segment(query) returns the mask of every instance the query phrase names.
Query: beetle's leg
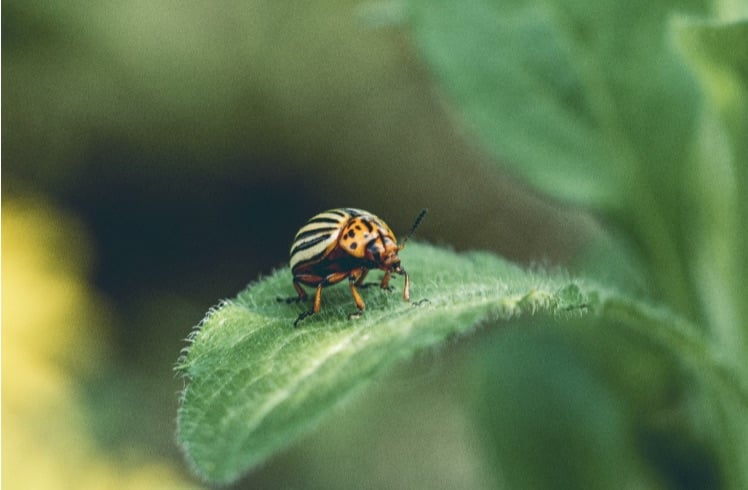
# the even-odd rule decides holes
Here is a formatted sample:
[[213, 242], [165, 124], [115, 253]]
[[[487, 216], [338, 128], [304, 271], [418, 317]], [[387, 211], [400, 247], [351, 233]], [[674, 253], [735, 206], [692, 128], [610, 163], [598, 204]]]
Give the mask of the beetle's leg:
[[314, 298], [313, 304], [313, 308], [312, 312], [317, 314], [320, 310], [321, 304], [321, 294], [323, 286], [323, 284], [322, 283], [317, 286], [317, 287]]
[[380, 285], [380, 283], [374, 282], [372, 282], [364, 283], [364, 279], [369, 272], [369, 269], [363, 269], [363, 272], [360, 278], [355, 283], [356, 287], [362, 289], [366, 289], [370, 287]]
[[403, 298], [406, 302], [410, 300], [410, 282], [408, 273], [403, 269], [401, 269], [401, 274], [404, 275], [405, 281], [403, 293]]
[[309, 310], [301, 313], [294, 322], [294, 327], [297, 327], [299, 322], [304, 319], [320, 311], [321, 303], [321, 294], [323, 286], [323, 283], [320, 283], [317, 287], [314, 297], [312, 310]]
[[380, 284], [380, 288], [390, 292], [394, 289], [393, 287], [389, 285], [389, 283], [391, 276], [391, 271], [386, 271], [382, 279]]
[[365, 305], [363, 300], [358, 292], [356, 288], [358, 281], [369, 270], [365, 269], [360, 269], [356, 271], [352, 271], [349, 277], [349, 283], [350, 289], [354, 299], [357, 309], [357, 311], [350, 314], [348, 319], [358, 318], [362, 315]]
[[297, 280], [294, 280], [293, 283], [294, 287], [297, 292], [299, 301], [305, 301], [307, 298], [307, 294], [300, 284]]
[[349, 281], [350, 289], [352, 294], [358, 310], [364, 310], [365, 306], [364, 302], [356, 288], [357, 280], [358, 276], [363, 274], [360, 269], [358, 272], [353, 271], [349, 277]]
[[360, 274], [358, 278], [355, 282], [355, 286], [362, 288], [365, 288], [372, 284], [371, 283], [367, 285], [363, 284], [364, 280], [369, 272], [369, 269], [364, 268]]
[[298, 327], [298, 323], [307, 317], [312, 315], [314, 311], [305, 311], [300, 314], [294, 322], [294, 328]]
[[301, 286], [298, 279], [295, 277], [293, 281], [293, 285], [297, 293], [297, 297], [276, 297], [277, 302], [284, 302], [288, 304], [293, 303], [297, 303], [302, 302], [307, 300], [307, 294]]
[[[321, 305], [321, 296], [322, 288], [341, 281], [350, 274], [347, 272], [336, 272], [325, 277], [318, 284], [314, 297], [312, 310], [301, 313], [294, 322], [294, 327], [297, 327], [300, 321], [320, 311]], [[319, 276], [299, 276], [308, 279], [319, 279]]]

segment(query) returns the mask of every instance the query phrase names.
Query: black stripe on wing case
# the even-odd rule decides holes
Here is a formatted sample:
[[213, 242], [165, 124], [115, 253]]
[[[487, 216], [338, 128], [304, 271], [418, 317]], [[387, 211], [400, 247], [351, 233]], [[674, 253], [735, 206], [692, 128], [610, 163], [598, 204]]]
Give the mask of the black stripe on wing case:
[[307, 264], [314, 263], [318, 261], [325, 256], [327, 250], [323, 250], [318, 253], [310, 257], [305, 259], [302, 261], [298, 261], [292, 266], [292, 270], [300, 266], [306, 265]]
[[329, 234], [326, 234], [310, 240], [305, 242], [296, 244], [292, 250], [290, 254], [292, 256], [296, 253], [300, 251], [308, 249], [329, 238]]
[[316, 223], [325, 223], [338, 224], [342, 221], [341, 220], [332, 218], [325, 217], [321, 217], [317, 218], [313, 217], [307, 223], [307, 224]]
[[319, 228], [307, 231], [301, 233], [295, 237], [295, 241], [296, 241], [315, 235], [322, 233], [329, 237], [331, 235], [327, 232], [333, 231], [338, 229], [338, 227], [326, 227], [324, 228]]

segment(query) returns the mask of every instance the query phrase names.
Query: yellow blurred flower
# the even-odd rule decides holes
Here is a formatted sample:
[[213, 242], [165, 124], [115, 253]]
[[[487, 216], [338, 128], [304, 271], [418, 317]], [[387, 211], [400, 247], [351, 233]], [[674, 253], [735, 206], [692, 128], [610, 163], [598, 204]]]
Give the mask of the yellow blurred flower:
[[118, 457], [97, 447], [76, 393], [80, 386], [77, 378], [101, 366], [106, 354], [108, 316], [102, 300], [96, 297], [86, 281], [90, 251], [83, 227], [69, 216], [36, 199], [17, 199], [3, 203], [2, 214], [2, 488], [7, 489], [98, 489], [185, 488], [191, 485], [167, 462]]

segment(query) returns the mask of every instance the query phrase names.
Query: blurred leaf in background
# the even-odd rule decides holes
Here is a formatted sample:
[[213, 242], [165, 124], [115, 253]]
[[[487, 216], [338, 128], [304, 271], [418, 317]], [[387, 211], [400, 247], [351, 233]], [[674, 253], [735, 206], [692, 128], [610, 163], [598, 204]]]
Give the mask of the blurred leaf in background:
[[[462, 119], [506, 166], [548, 195], [585, 205], [628, 233], [647, 262], [658, 266], [649, 272], [657, 288], [677, 308], [695, 318], [697, 302], [687, 277], [687, 258], [680, 249], [684, 169], [696, 131], [696, 120], [701, 104], [696, 84], [668, 41], [667, 21], [678, 1], [623, 3], [613, 1], [591, 2], [505, 1], [478, 0], [457, 4], [412, 1], [414, 36]], [[705, 9], [694, 2], [680, 7], [697, 13]]]
[[[456, 110], [457, 117], [508, 167], [546, 194], [583, 205], [606, 220], [619, 241], [628, 240], [640, 256], [641, 274], [650, 279], [649, 292], [661, 297], [678, 312], [700, 322], [709, 322], [716, 315], [739, 317], [728, 311], [745, 308], [735, 295], [748, 269], [745, 248], [745, 209], [737, 197], [745, 187], [745, 121], [745, 21], [716, 22], [705, 20], [711, 5], [703, 1], [599, 2], [509, 1], [475, 0], [458, 4], [410, 1], [414, 37]], [[706, 95], [685, 60], [699, 68], [708, 88]], [[725, 6], [723, 17], [740, 18], [740, 6]], [[731, 339], [724, 344], [748, 346], [748, 338]], [[739, 337], [739, 328], [720, 324]], [[715, 120], [717, 109], [726, 117]]]
[[[415, 39], [459, 121], [516, 174], [550, 196], [577, 203], [604, 219], [613, 246], [592, 243], [593, 254], [582, 256], [588, 270], [626, 289], [632, 289], [631, 273], [617, 277], [612, 274], [623, 253], [632, 255], [638, 293], [660, 300], [676, 314], [694, 322], [721, 356], [732, 361], [726, 375], [743, 383], [748, 377], [745, 360], [748, 349], [748, 312], [744, 298], [748, 265], [746, 146], [747, 9], [741, 2], [662, 1], [650, 2], [512, 0], [504, 1], [476, 0], [456, 3], [407, 1]], [[490, 428], [489, 446], [495, 449], [509, 486], [611, 486], [617, 477], [604, 459], [629, 444], [639, 448], [628, 455], [619, 454], [630, 466], [631, 484], [742, 488], [748, 481], [748, 431], [745, 396], [732, 389], [721, 390], [698, 378], [697, 371], [685, 372], [679, 358], [652, 360], [646, 345], [631, 345], [627, 356], [611, 355], [602, 366], [586, 363], [592, 373], [581, 374], [570, 361], [555, 364], [533, 378], [536, 362], [545, 357], [526, 336], [514, 346], [526, 354], [517, 356], [500, 341], [479, 368], [480, 373], [496, 373], [497, 379], [486, 377], [477, 399], [494, 392], [493, 400], [481, 407], [480, 424]], [[596, 340], [595, 349], [613, 353], [616, 337], [605, 336]], [[608, 426], [614, 432], [583, 435], [588, 423]], [[543, 385], [551, 375], [560, 386], [536, 391], [521, 380]], [[599, 388], [594, 371], [619, 374]], [[596, 397], [589, 410], [575, 404], [575, 397]], [[652, 467], [635, 477], [642, 452]], [[536, 432], [537, 421], [548, 417], [561, 417], [556, 424], [545, 424]], [[593, 322], [595, 328], [616, 329], [616, 322]], [[643, 390], [672, 395], [640, 397]], [[601, 450], [585, 457], [589, 443]], [[536, 439], [557, 436], [544, 447]], [[587, 394], [580, 391], [580, 379], [586, 378]], [[531, 470], [547, 463], [547, 474]], [[533, 416], [536, 405], [545, 415]], [[639, 431], [633, 440], [624, 433]], [[546, 355], [558, 356], [553, 346]], [[654, 467], [657, 477], [646, 476]], [[660, 379], [656, 372], [671, 373]]]
[[[313, 212], [340, 204], [366, 207], [380, 214], [398, 231], [409, 225], [414, 211], [429, 205], [435, 218], [422, 235], [463, 248], [496, 248], [522, 260], [568, 256], [581, 240], [568, 227], [587, 232], [592, 226], [574, 211], [560, 210], [507, 181], [486, 161], [488, 157], [457, 134], [431, 91], [431, 76], [421, 67], [397, 18], [372, 22], [367, 5], [344, 0], [317, 5], [284, 4], [270, 1], [184, 4], [132, 1], [109, 5], [86, 2], [45, 3], [7, 0], [3, 4], [2, 26], [3, 48], [3, 214], [15, 200], [39, 195], [54, 224], [59, 216], [70, 216], [89, 232], [90, 242], [77, 239], [74, 228], [53, 224], [90, 268], [78, 283], [106, 302], [108, 315], [96, 324], [108, 332], [108, 342], [95, 342], [91, 353], [104, 349], [92, 376], [81, 371], [59, 374], [77, 385], [75, 411], [94, 440], [89, 450], [113, 453], [136, 446], [147, 461], [177, 458], [173, 424], [180, 381], [173, 376], [174, 353], [207, 307], [285, 261], [293, 230]], [[70, 338], [76, 327], [62, 317], [55, 332]], [[503, 224], [475, 233], [474, 223], [489, 219]], [[26, 425], [36, 425], [36, 418], [23, 418]], [[12, 337], [3, 348], [14, 349]]]
[[[156, 216], [159, 222], [181, 227], [190, 214], [196, 228], [211, 227], [219, 239], [229, 226], [207, 220], [204, 216], [227, 216], [268, 227], [266, 236], [246, 237], [263, 257], [248, 256], [254, 270], [284, 260], [288, 229], [303, 222], [312, 212], [348, 203], [386, 215], [397, 230], [406, 227], [414, 210], [428, 205], [439, 221], [438, 238], [462, 247], [499, 248], [521, 258], [566, 257], [579, 241], [564, 231], [571, 225], [588, 232], [589, 224], [572, 212], [563, 212], [501, 178], [484, 153], [467, 142], [454, 129], [433, 94], [430, 76], [415, 56], [400, 22], [372, 23], [365, 4], [351, 0], [338, 0], [318, 5], [287, 4], [265, 1], [223, 3], [221, 10], [206, 2], [179, 8], [168, 2], [127, 2], [111, 5], [70, 2], [54, 5], [7, 1], [3, 18], [4, 64], [11, 69], [4, 83], [3, 125], [13, 128], [4, 145], [13, 184], [31, 182], [68, 200], [99, 228], [109, 219], [104, 238], [118, 225], [134, 227], [120, 215], [126, 206], [146, 225]], [[472, 222], [498, 219], [511, 234], [492, 227], [472, 235]], [[260, 211], [274, 209], [273, 220]], [[146, 200], [151, 209], [139, 209]]]

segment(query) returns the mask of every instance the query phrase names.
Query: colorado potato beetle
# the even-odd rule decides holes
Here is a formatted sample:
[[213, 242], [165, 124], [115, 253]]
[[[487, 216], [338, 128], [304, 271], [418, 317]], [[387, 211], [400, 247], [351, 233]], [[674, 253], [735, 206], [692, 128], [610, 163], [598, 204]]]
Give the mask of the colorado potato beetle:
[[360, 316], [366, 307], [356, 287], [363, 287], [365, 278], [371, 268], [384, 270], [384, 275], [379, 285], [382, 289], [391, 290], [389, 284], [390, 276], [394, 273], [404, 276], [403, 300], [410, 301], [410, 283], [408, 274], [402, 266], [398, 254], [424, 218], [427, 210], [422, 210], [404, 239], [398, 244], [393, 232], [384, 221], [372, 213], [357, 208], [336, 208], [315, 215], [297, 232], [290, 250], [290, 267], [297, 296], [284, 300], [288, 302], [307, 300], [307, 294], [301, 285], [316, 287], [312, 309], [300, 314], [294, 323], [295, 327], [303, 319], [320, 311], [322, 289], [347, 279], [357, 310], [352, 316]]

